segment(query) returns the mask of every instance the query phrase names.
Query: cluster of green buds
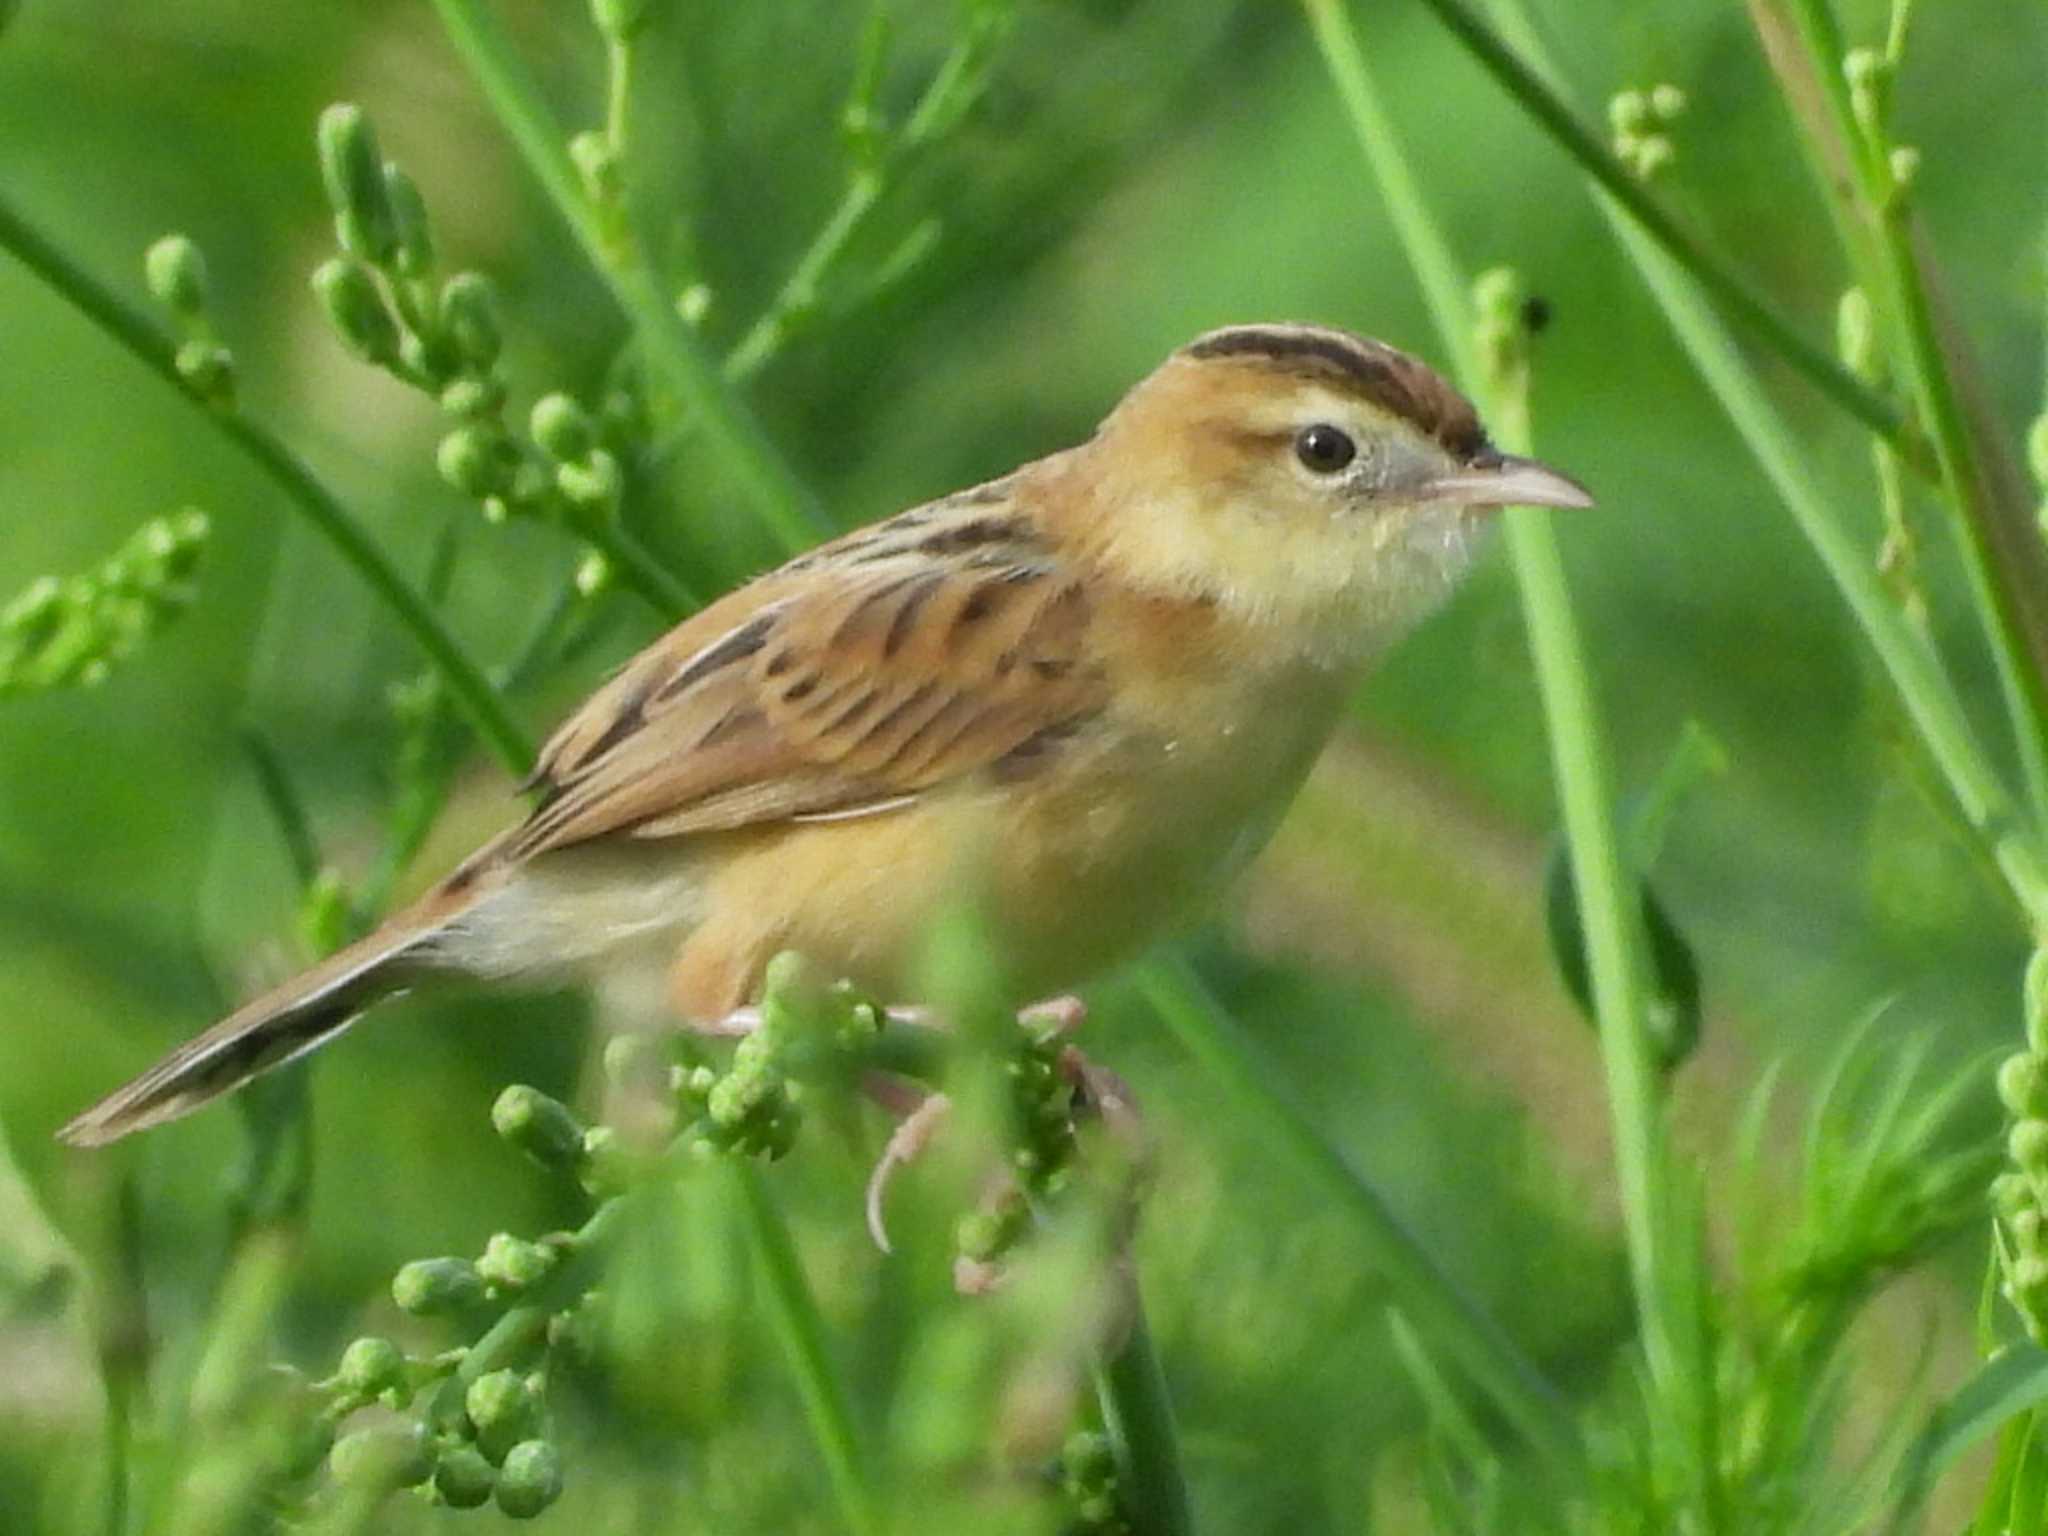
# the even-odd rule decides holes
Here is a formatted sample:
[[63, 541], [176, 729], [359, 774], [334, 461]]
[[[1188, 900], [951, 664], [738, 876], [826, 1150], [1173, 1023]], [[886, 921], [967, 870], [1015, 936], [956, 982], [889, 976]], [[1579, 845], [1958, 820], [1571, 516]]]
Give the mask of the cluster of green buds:
[[1999, 1096], [2013, 1120], [2007, 1142], [2012, 1167], [1994, 1180], [1991, 1189], [1997, 1224], [1997, 1248], [2004, 1279], [2003, 1291], [2035, 1343], [2048, 1345], [2048, 949], [2036, 952], [2025, 975], [2024, 1000], [2028, 1046], [2002, 1063], [1997, 1078]]
[[1675, 157], [1675, 148], [1667, 130], [1685, 111], [1689, 101], [1683, 89], [1667, 81], [1645, 90], [1631, 88], [1620, 92], [1610, 99], [1608, 112], [1613, 148], [1618, 158], [1638, 177], [1647, 181], [1669, 166]]
[[1894, 54], [1865, 46], [1849, 51], [1842, 64], [1848, 84], [1852, 114], [1875, 160], [1889, 178], [1889, 193], [1894, 201], [1909, 192], [1919, 168], [1920, 152], [1911, 146], [1890, 144], [1889, 125], [1892, 89], [1898, 61]]
[[0, 696], [76, 685], [91, 686], [103, 681], [114, 667], [189, 609], [196, 597], [195, 574], [211, 530], [206, 514], [189, 508], [144, 524], [98, 569], [69, 578], [41, 577], [0, 610]]
[[1034, 1023], [1027, 1015], [1002, 1069], [1006, 1095], [1005, 1116], [1012, 1140], [1007, 1159], [1012, 1178], [956, 1224], [955, 1240], [958, 1256], [972, 1266], [991, 1266], [1000, 1262], [1030, 1230], [1032, 1207], [1057, 1198], [1071, 1181], [1077, 1150], [1075, 1082], [1064, 1061], [1067, 1048], [1056, 1027]]
[[169, 234], [154, 242], [144, 254], [145, 283], [153, 298], [170, 312], [182, 336], [172, 359], [178, 377], [197, 398], [220, 409], [231, 409], [235, 401], [235, 365], [231, 351], [220, 341], [211, 317], [206, 263], [197, 244], [184, 234]]
[[[487, 520], [499, 523], [516, 516], [554, 519], [584, 533], [616, 516], [623, 482], [618, 458], [603, 443], [600, 428], [568, 395], [549, 395], [533, 408], [531, 442], [518, 437], [505, 422], [507, 390], [500, 369], [503, 341], [500, 300], [490, 280], [477, 271], [460, 271], [441, 280], [430, 225], [421, 192], [402, 168], [382, 158], [373, 129], [358, 107], [338, 103], [323, 114], [317, 131], [323, 181], [333, 213], [340, 252], [317, 267], [311, 282], [324, 312], [342, 342], [359, 357], [434, 398], [453, 423], [437, 447], [436, 464], [444, 480], [479, 503]], [[604, 586], [609, 575], [600, 562], [587, 569], [581, 582], [586, 592]]]
[[1066, 1529], [1074, 1536], [1130, 1536], [1132, 1528], [1122, 1509], [1116, 1458], [1108, 1437], [1098, 1431], [1084, 1430], [1070, 1436], [1061, 1450], [1058, 1473], [1060, 1486], [1072, 1516]]

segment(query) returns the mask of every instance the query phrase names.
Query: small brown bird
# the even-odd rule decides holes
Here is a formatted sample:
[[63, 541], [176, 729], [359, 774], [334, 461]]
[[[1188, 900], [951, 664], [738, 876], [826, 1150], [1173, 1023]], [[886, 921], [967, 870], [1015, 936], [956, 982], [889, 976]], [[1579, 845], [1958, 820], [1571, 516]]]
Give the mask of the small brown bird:
[[981, 902], [1021, 1002], [1067, 989], [1132, 953], [1225, 881], [1264, 843], [1329, 734], [1362, 669], [1442, 598], [1468, 564], [1493, 507], [1590, 505], [1580, 485], [1541, 464], [1494, 451], [1468, 402], [1425, 365], [1383, 344], [1327, 328], [1262, 324], [1204, 334], [1134, 387], [1088, 442], [836, 539], [712, 604], [636, 656], [565, 723], [541, 753], [533, 812], [378, 930], [199, 1035], [59, 1132], [66, 1142], [95, 1145], [174, 1118], [333, 1038], [376, 999], [450, 972], [492, 978], [581, 972], [664, 1000], [685, 1021], [714, 1021], [751, 999], [769, 957], [788, 947], [884, 996], [905, 997], [931, 920], [966, 893]]

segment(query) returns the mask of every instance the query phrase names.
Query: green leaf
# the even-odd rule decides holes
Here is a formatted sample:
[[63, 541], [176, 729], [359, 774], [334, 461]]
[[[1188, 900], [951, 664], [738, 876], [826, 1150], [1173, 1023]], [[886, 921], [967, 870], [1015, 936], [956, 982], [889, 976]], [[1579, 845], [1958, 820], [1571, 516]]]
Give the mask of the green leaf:
[[1924, 1499], [1934, 1482], [1966, 1451], [2010, 1422], [2048, 1402], [2048, 1350], [2029, 1344], [2015, 1344], [1979, 1369], [1976, 1375], [1935, 1411], [1902, 1462], [1896, 1478], [1890, 1529], [1898, 1532]]

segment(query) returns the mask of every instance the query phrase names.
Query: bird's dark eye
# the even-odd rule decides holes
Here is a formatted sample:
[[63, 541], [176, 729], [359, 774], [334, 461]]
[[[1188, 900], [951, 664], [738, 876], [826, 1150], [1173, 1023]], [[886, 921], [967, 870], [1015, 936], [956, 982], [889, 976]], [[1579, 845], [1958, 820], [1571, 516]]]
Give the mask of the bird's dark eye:
[[1319, 474], [1333, 474], [1345, 468], [1356, 457], [1356, 446], [1349, 434], [1325, 422], [1304, 427], [1295, 438], [1295, 451], [1301, 463], [1312, 472]]

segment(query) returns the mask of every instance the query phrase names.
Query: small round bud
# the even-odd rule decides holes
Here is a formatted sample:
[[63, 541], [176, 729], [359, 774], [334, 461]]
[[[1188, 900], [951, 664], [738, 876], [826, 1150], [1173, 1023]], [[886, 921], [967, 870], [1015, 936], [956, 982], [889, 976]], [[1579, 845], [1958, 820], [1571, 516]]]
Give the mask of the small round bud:
[[1866, 292], [1859, 287], [1851, 287], [1843, 293], [1837, 308], [1837, 342], [1839, 355], [1852, 372], [1868, 381], [1876, 363], [1876, 330], [1873, 308]]
[[495, 1496], [498, 1507], [508, 1517], [522, 1519], [537, 1516], [558, 1498], [562, 1490], [562, 1476], [559, 1458], [552, 1445], [544, 1440], [530, 1439], [513, 1446], [507, 1455], [497, 1481]]
[[506, 489], [508, 479], [502, 441], [492, 429], [469, 424], [445, 435], [437, 447], [436, 462], [440, 474], [452, 486], [468, 495], [480, 498]]
[[574, 581], [577, 592], [586, 599], [594, 597], [609, 589], [615, 580], [615, 570], [609, 558], [602, 551], [590, 550], [581, 559], [574, 574]]
[[529, 1085], [517, 1084], [505, 1088], [492, 1108], [493, 1125], [499, 1135], [542, 1166], [558, 1170], [573, 1170], [581, 1159], [584, 1131], [581, 1124], [565, 1105]]
[[2011, 1055], [2001, 1064], [1997, 1076], [1997, 1089], [2002, 1103], [2015, 1118], [2048, 1118], [2048, 1062], [2028, 1050]]
[[464, 1310], [482, 1302], [484, 1291], [483, 1281], [474, 1265], [465, 1259], [448, 1257], [412, 1261], [397, 1271], [392, 1283], [392, 1299], [400, 1309], [414, 1316], [436, 1316]]
[[386, 198], [392, 215], [395, 243], [393, 263], [396, 271], [409, 279], [430, 275], [436, 260], [428, 217], [423, 198], [416, 184], [404, 170], [395, 164], [387, 163], [382, 168]]
[[618, 162], [611, 143], [605, 134], [591, 129], [574, 135], [568, 146], [569, 153], [580, 174], [586, 194], [594, 204], [607, 205], [617, 203], [621, 190]]
[[463, 1509], [479, 1507], [491, 1498], [498, 1475], [490, 1463], [473, 1445], [452, 1446], [441, 1454], [433, 1479], [435, 1490], [443, 1501], [452, 1508]]
[[502, 347], [502, 333], [499, 318], [499, 302], [494, 284], [479, 272], [463, 272], [451, 277], [443, 287], [440, 302], [442, 324], [455, 349], [472, 372], [486, 373], [495, 365]]
[[605, 450], [594, 448], [584, 460], [559, 464], [555, 473], [556, 486], [572, 507], [589, 518], [607, 517], [616, 507], [623, 491], [622, 477], [616, 460]]
[[477, 1272], [486, 1285], [513, 1292], [521, 1291], [539, 1282], [553, 1269], [558, 1261], [558, 1251], [551, 1247], [517, 1238], [505, 1233], [497, 1233], [490, 1238], [476, 1266]]
[[1878, 50], [1867, 46], [1851, 49], [1844, 57], [1843, 68], [1846, 79], [1852, 88], [1868, 88], [1883, 76], [1886, 70], [1884, 58]]
[[2008, 1150], [2013, 1161], [2024, 1172], [2038, 1179], [2048, 1174], [2048, 1120], [2030, 1118], [2018, 1121], [2008, 1134]]
[[1648, 125], [1650, 117], [1650, 104], [1642, 92], [1632, 89], [1619, 92], [1610, 99], [1608, 109], [1609, 123], [1616, 135], [1623, 137], [1638, 136]]
[[181, 234], [163, 236], [149, 247], [145, 256], [145, 272], [147, 287], [156, 301], [187, 319], [196, 319], [203, 315], [207, 302], [207, 273], [202, 253], [191, 239]]
[[630, 40], [646, 25], [651, 7], [650, 0], [591, 0], [592, 15], [597, 27], [611, 40], [622, 42]]
[[505, 397], [504, 386], [493, 376], [466, 375], [453, 380], [441, 391], [439, 402], [444, 412], [453, 417], [476, 421], [492, 416], [502, 407]]
[[1921, 162], [1921, 153], [1916, 147], [1902, 145], [1894, 147], [1889, 153], [1888, 164], [1894, 185], [1901, 191], [1910, 190], [1916, 180]]
[[357, 260], [347, 256], [328, 259], [316, 269], [311, 280], [314, 291], [333, 328], [347, 347], [362, 359], [389, 368], [399, 357], [399, 330], [369, 269]]
[[615, 1127], [599, 1125], [588, 1129], [583, 1136], [578, 1178], [583, 1188], [595, 1198], [603, 1199], [623, 1192], [631, 1184], [632, 1160]]
[[193, 395], [210, 404], [224, 407], [233, 403], [235, 372], [232, 354], [224, 347], [210, 341], [191, 339], [180, 345], [175, 354], [174, 363], [178, 376]]
[[390, 1341], [380, 1337], [371, 1336], [356, 1339], [345, 1350], [339, 1363], [337, 1375], [342, 1385], [363, 1399], [374, 1398], [383, 1392], [405, 1389], [405, 1357]]
[[337, 1440], [329, 1457], [334, 1479], [347, 1486], [367, 1490], [415, 1486], [432, 1475], [433, 1465], [426, 1445], [416, 1426], [391, 1425], [356, 1431]]
[[1667, 123], [1682, 115], [1689, 105], [1687, 95], [1683, 89], [1673, 83], [1661, 83], [1652, 88], [1649, 98], [1650, 108], [1655, 117]]
[[2022, 1257], [2040, 1256], [2042, 1249], [2043, 1216], [2040, 1208], [2029, 1208], [2020, 1211], [2012, 1217], [2008, 1225], [2014, 1246]]
[[392, 260], [398, 244], [398, 226], [388, 196], [383, 163], [371, 125], [358, 106], [341, 102], [327, 108], [319, 120], [317, 138], [323, 183], [336, 219], [337, 234], [343, 249], [376, 265], [385, 265]]
[[555, 392], [542, 397], [533, 407], [530, 418], [530, 427], [533, 438], [549, 456], [561, 461], [579, 461], [585, 458], [596, 445], [595, 429], [590, 417], [574, 398], [565, 393]]
[[1999, 1215], [2011, 1221], [2022, 1212], [2037, 1209], [2037, 1204], [2031, 1183], [2022, 1173], [2006, 1172], [1994, 1179], [1990, 1187], [1990, 1196], [1993, 1208]]
[[1669, 166], [1675, 158], [1675, 151], [1672, 142], [1660, 133], [1642, 138], [1636, 146], [1634, 160], [1635, 168], [1639, 176], [1646, 180], [1651, 179]]
[[701, 327], [711, 310], [713, 303], [713, 289], [701, 282], [688, 285], [677, 298], [677, 310], [679, 317], [693, 329]]

